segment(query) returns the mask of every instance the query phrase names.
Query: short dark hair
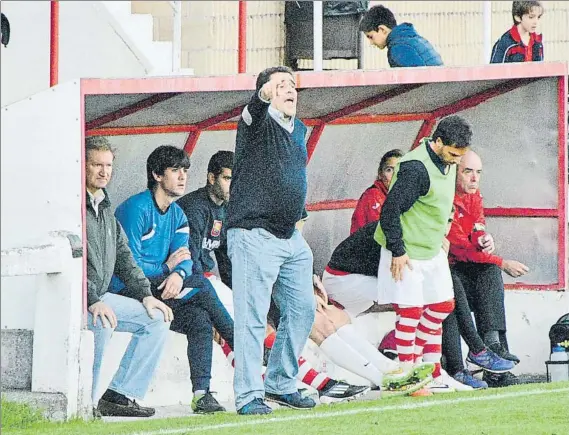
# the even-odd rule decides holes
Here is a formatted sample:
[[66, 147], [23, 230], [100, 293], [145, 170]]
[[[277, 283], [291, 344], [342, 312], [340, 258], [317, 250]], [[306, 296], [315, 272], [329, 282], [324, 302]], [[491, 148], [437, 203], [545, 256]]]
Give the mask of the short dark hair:
[[381, 5], [376, 5], [371, 8], [365, 13], [360, 22], [359, 30], [365, 33], [377, 30], [380, 25], [384, 25], [390, 29], [392, 29], [397, 26], [397, 22], [395, 18], [393, 13], [387, 8]]
[[155, 149], [148, 157], [146, 166], [147, 172], [147, 185], [148, 189], [153, 190], [157, 183], [154, 178], [153, 173], [157, 175], [164, 175], [166, 168], [182, 168], [189, 169], [190, 165], [190, 161], [189, 157], [185, 151], [174, 146], [168, 145], [163, 145]]
[[404, 153], [399, 149], [394, 149], [385, 153], [382, 157], [378, 168], [378, 172], [380, 172], [384, 170], [387, 165], [388, 160], [391, 158], [399, 158], [403, 157]]
[[223, 168], [232, 169], [233, 165], [234, 153], [231, 151], [219, 151], [210, 158], [208, 165], [207, 172], [209, 173], [213, 173], [215, 177], [219, 176], [222, 172]]
[[512, 1], [512, 18], [515, 25], [519, 24], [515, 17], [517, 16], [521, 18], [525, 15], [530, 13], [533, 7], [537, 7], [541, 9], [540, 17], [543, 14], [544, 10], [543, 6], [541, 2], [536, 0], [532, 0], [530, 1]]
[[262, 87], [262, 86], [268, 82], [273, 74], [278, 73], [287, 73], [294, 77], [294, 73], [292, 69], [286, 66], [274, 66], [276, 67], [271, 67], [264, 70], [257, 76], [256, 83], [256, 91], [258, 92]]
[[445, 118], [440, 121], [432, 137], [435, 142], [439, 137], [443, 144], [448, 146], [451, 145], [457, 148], [462, 148], [469, 147], [471, 141], [472, 133], [470, 125], [460, 116], [454, 115]]
[[109, 141], [106, 137], [100, 136], [93, 136], [85, 138], [85, 158], [88, 162], [90, 155], [90, 151], [108, 151], [112, 153], [114, 158], [114, 152]]

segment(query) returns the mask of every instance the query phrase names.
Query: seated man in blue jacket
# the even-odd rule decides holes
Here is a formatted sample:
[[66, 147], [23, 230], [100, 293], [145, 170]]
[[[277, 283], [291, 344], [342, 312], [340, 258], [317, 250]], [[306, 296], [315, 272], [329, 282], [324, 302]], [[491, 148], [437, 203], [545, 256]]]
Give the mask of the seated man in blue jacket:
[[[187, 351], [194, 397], [192, 403], [192, 410], [197, 413], [207, 413], [225, 410], [209, 392], [211, 373], [214, 326], [223, 339], [233, 348], [233, 320], [220, 301], [210, 282], [200, 274], [192, 274], [193, 263], [189, 249], [189, 225], [185, 214], [175, 200], [184, 194], [190, 162], [185, 152], [173, 146], [160, 146], [151, 153], [147, 161], [147, 183], [148, 189], [127, 199], [116, 209], [115, 214], [125, 231], [134, 258], [150, 281], [153, 294], [167, 304], [175, 314], [171, 330], [187, 335], [188, 345]], [[112, 286], [114, 291], [126, 291], [122, 282], [115, 277]]]
[[369, 9], [363, 17], [360, 23], [359, 29], [363, 32], [370, 41], [371, 44], [382, 50], [387, 47], [388, 53], [388, 62], [391, 67], [405, 67], [438, 66], [443, 65], [443, 61], [431, 43], [417, 33], [412, 24], [408, 23], [403, 23], [398, 25], [393, 13], [387, 8], [381, 5], [377, 5]]

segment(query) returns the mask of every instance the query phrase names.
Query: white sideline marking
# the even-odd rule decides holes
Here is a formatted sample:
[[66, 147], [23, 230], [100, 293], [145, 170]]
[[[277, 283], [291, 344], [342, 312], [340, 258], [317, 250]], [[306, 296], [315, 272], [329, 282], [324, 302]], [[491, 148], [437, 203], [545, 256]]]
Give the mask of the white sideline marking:
[[190, 433], [237, 427], [263, 425], [274, 423], [294, 421], [318, 419], [332, 417], [354, 415], [371, 412], [382, 412], [396, 410], [407, 410], [432, 407], [440, 405], [470, 402], [496, 400], [505, 398], [529, 396], [565, 392], [569, 392], [569, 387], [565, 388], [515, 392], [476, 397], [460, 398], [449, 400], [439, 400], [403, 405], [379, 406], [340, 411], [321, 413], [314, 413], [263, 419], [250, 420], [243, 416], [243, 421], [210, 425], [204, 426], [173, 429], [163, 429], [155, 431], [135, 432], [127, 435], [169, 435]]

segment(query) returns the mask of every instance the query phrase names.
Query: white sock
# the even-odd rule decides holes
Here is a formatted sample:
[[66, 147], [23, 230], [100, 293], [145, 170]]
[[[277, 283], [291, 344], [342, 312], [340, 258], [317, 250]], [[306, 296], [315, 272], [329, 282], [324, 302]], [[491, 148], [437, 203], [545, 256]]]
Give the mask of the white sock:
[[362, 356], [369, 361], [379, 370], [384, 373], [388, 373], [399, 369], [399, 364], [396, 362], [386, 357], [368, 341], [360, 335], [353, 324], [347, 324], [337, 330], [337, 334], [347, 343], [352, 347]]
[[365, 359], [352, 347], [335, 333], [325, 339], [319, 347], [335, 364], [360, 376], [368, 380], [377, 386], [382, 386], [383, 375], [371, 362]]

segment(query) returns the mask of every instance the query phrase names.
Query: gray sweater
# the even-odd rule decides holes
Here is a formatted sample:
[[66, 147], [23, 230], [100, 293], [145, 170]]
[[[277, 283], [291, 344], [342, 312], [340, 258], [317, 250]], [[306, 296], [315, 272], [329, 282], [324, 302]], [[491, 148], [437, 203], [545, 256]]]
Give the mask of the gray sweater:
[[88, 306], [98, 302], [101, 296], [107, 292], [113, 273], [127, 286], [120, 294], [140, 301], [147, 296], [151, 296], [150, 283], [132, 256], [125, 233], [111, 210], [107, 193], [104, 191], [105, 197], [98, 206], [98, 215], [93, 207], [88, 192], [87, 197], [87, 278]]

